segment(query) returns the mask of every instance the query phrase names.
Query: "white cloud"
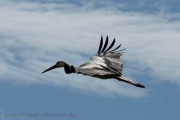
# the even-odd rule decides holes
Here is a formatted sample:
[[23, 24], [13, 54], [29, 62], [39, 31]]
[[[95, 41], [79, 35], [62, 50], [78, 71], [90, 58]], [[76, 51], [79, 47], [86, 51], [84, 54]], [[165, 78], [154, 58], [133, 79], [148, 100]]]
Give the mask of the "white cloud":
[[170, 19], [175, 17], [175, 14], [173, 15], [162, 13], [156, 15], [133, 12], [122, 12], [110, 7], [107, 9], [102, 8], [93, 10], [91, 9], [91, 5], [79, 7], [71, 4], [57, 4], [23, 3], [14, 3], [8, 2], [0, 6], [0, 18], [0, 55], [2, 56], [0, 59], [0, 72], [1, 80], [10, 80], [16, 83], [27, 84], [32, 83], [51, 84], [63, 86], [68, 86], [86, 93], [90, 92], [97, 93], [104, 96], [108, 96], [121, 95], [135, 97], [146, 96], [147, 91], [143, 89], [139, 89], [114, 80], [108, 80], [104, 81], [89, 77], [80, 75], [66, 75], [63, 69], [59, 70], [58, 69], [42, 75], [40, 73], [45, 69], [49, 67], [59, 60], [63, 60], [75, 66], [77, 66], [89, 60], [90, 56], [94, 55], [97, 51], [100, 35], [104, 36], [109, 35], [110, 39], [116, 38], [118, 44], [122, 43], [122, 46], [127, 48], [128, 53], [121, 58], [127, 62], [123, 72], [125, 75], [133, 80], [143, 84], [146, 82], [139, 80], [132, 75], [134, 71], [143, 75], [145, 69], [149, 69], [147, 74], [152, 78], [158, 78], [153, 81], [165, 80], [180, 83], [180, 71], [178, 62], [180, 59], [179, 50], [180, 36], [179, 31], [180, 25], [180, 21], [171, 21]]

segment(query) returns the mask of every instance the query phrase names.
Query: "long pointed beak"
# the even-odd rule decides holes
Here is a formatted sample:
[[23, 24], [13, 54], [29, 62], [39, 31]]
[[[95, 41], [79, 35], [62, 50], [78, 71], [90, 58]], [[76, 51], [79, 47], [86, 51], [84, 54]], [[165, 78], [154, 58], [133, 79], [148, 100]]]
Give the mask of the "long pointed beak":
[[57, 68], [56, 65], [53, 65], [53, 66], [47, 69], [40, 74], [42, 74], [53, 69]]

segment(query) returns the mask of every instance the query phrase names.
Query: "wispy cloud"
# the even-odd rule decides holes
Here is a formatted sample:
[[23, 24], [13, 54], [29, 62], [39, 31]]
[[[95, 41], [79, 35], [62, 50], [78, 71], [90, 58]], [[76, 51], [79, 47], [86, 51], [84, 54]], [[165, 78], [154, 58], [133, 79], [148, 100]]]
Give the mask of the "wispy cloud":
[[171, 20], [172, 17], [176, 19], [175, 14], [161, 13], [155, 15], [135, 12], [123, 12], [110, 7], [108, 8], [92, 9], [90, 5], [86, 6], [86, 5], [80, 7], [72, 4], [57, 4], [25, 3], [17, 3], [8, 2], [0, 5], [0, 18], [0, 56], [1, 54], [0, 63], [0, 72], [1, 80], [8, 80], [14, 83], [28, 84], [30, 83], [51, 84], [63, 86], [68, 86], [86, 93], [90, 92], [97, 93], [104, 96], [108, 96], [121, 95], [135, 97], [146, 96], [146, 90], [139, 89], [114, 80], [107, 80], [105, 81], [85, 76], [72, 74], [73, 75], [66, 75], [63, 69], [59, 70], [58, 69], [42, 75], [40, 74], [43, 70], [52, 65], [59, 60], [63, 60], [75, 66], [77, 66], [89, 60], [89, 57], [95, 54], [98, 47], [100, 35], [104, 36], [109, 35], [109, 39], [117, 38], [117, 44], [122, 43], [123, 47], [126, 47], [128, 52], [121, 58], [125, 61], [126, 67], [124, 69], [123, 74], [135, 81], [148, 84], [148, 82], [139, 80], [135, 77], [133, 72], [141, 74], [146, 73], [144, 76], [148, 76], [155, 80], [153, 82], [166, 81], [180, 83], [180, 66], [178, 62], [180, 59], [179, 54], [180, 48], [178, 47], [180, 43], [179, 39], [180, 37], [179, 31], [180, 26], [180, 22], [175, 20]]

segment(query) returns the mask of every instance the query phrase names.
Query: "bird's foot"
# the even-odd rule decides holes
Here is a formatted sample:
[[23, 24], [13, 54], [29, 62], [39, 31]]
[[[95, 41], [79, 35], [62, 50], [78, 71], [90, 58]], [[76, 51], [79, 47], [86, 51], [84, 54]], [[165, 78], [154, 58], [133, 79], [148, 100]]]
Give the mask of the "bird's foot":
[[145, 88], [145, 86], [138, 83], [134, 85], [137, 87], [144, 88]]

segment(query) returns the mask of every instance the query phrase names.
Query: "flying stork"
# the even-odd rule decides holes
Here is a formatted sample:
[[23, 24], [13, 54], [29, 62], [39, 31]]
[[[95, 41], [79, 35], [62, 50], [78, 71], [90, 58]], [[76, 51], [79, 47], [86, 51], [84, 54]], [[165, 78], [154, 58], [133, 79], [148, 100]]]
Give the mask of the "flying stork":
[[103, 45], [103, 38], [101, 35], [100, 43], [98, 51], [96, 55], [91, 57], [90, 59], [92, 60], [91, 62], [87, 62], [83, 64], [78, 67], [74, 67], [73, 65], [69, 65], [69, 64], [63, 61], [58, 61], [56, 64], [42, 72], [43, 73], [44, 73], [53, 69], [63, 67], [66, 74], [74, 73], [86, 75], [102, 79], [108, 79], [113, 78], [119, 81], [125, 82], [140, 88], [144, 88], [146, 87], [138, 83], [134, 83], [134, 82], [124, 77], [123, 77], [121, 72], [123, 67], [123, 63], [121, 59], [120, 61], [120, 56], [122, 56], [124, 52], [121, 52], [126, 49], [118, 50], [120, 48], [121, 44], [114, 49], [113, 50], [109, 50], [113, 47], [115, 43], [115, 37], [111, 44], [106, 50], [106, 48], [108, 44], [108, 37], [107, 35], [106, 40], [104, 46]]

